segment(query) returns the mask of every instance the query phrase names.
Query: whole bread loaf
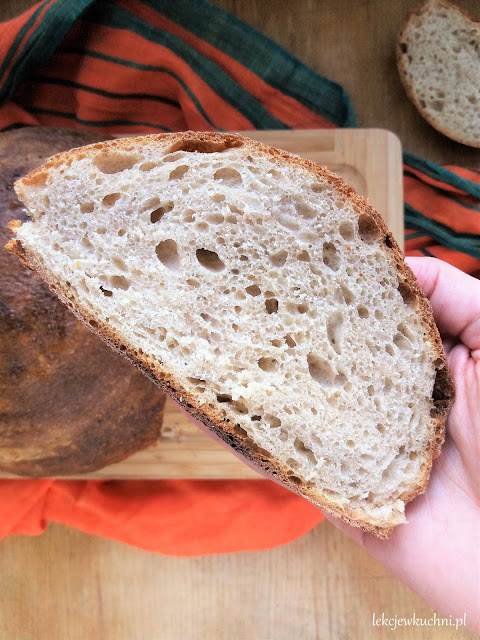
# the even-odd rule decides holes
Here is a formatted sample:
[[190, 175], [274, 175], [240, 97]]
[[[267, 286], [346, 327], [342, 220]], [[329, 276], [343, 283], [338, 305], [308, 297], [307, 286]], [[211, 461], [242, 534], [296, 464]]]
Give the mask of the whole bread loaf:
[[98, 141], [100, 137], [96, 134], [72, 130], [40, 127], [25, 127], [0, 134], [0, 269], [1, 277], [0, 298], [0, 470], [26, 476], [45, 476], [77, 474], [96, 470], [121, 459], [156, 442], [160, 435], [165, 395], [94, 335], [50, 292], [46, 284], [3, 248], [10, 236], [6, 225], [13, 216], [25, 221], [28, 215], [14, 192], [13, 183], [54, 153]]
[[428, 303], [380, 216], [338, 177], [311, 162], [241, 137], [224, 134], [186, 132], [111, 141], [60, 154], [15, 184], [17, 192], [29, 210], [32, 222], [10, 224], [16, 236], [8, 248], [37, 271], [82, 320], [128, 357], [199, 420], [245, 456], [315, 504], [380, 537], [388, 537], [394, 526], [405, 521], [404, 504], [426, 488], [433, 459], [439, 454], [453, 391], [442, 346]]
[[461, 11], [456, 5], [445, 0], [428, 0], [422, 8], [409, 14], [399, 34], [397, 44], [397, 59], [400, 77], [409, 97], [425, 119], [440, 132], [454, 140], [473, 147], [480, 147], [480, 23]]

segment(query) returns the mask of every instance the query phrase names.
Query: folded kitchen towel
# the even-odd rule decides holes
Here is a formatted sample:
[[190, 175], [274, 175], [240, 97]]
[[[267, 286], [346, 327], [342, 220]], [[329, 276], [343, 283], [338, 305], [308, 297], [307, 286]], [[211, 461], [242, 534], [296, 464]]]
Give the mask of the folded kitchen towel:
[[[354, 111], [342, 87], [318, 75], [259, 32], [204, 0], [45, 0], [11, 22], [0, 24], [0, 130], [25, 125], [80, 127], [107, 133], [147, 133], [184, 130], [231, 130], [356, 127]], [[174, 555], [193, 555], [264, 549], [292, 541], [323, 521], [323, 514], [311, 504], [266, 479], [238, 481], [100, 481], [0, 480], [0, 539], [10, 534], [40, 534], [49, 521], [61, 522], [87, 532], [113, 538], [144, 549]], [[434, 255], [480, 276], [479, 220], [480, 174], [455, 167], [443, 168], [405, 153], [406, 243], [411, 255]]]

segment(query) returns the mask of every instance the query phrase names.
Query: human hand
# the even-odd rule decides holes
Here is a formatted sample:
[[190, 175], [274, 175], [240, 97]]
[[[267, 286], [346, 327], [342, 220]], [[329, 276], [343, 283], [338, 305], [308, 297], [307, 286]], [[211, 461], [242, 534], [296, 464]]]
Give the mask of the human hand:
[[389, 541], [380, 540], [325, 513], [326, 518], [364, 548], [426, 601], [440, 614], [461, 618], [466, 614], [466, 626], [480, 633], [480, 282], [436, 258], [406, 258], [432, 305], [435, 320], [442, 336], [451, 374], [455, 382], [456, 398], [446, 424], [446, 439], [440, 456], [434, 461], [430, 480], [427, 491], [406, 506], [407, 524], [396, 527]]
[[[426, 601], [440, 614], [461, 618], [466, 614], [466, 624], [470, 629], [480, 631], [480, 282], [443, 262], [434, 258], [407, 258], [407, 262], [414, 272], [421, 287], [431, 302], [436, 322], [442, 336], [451, 374], [455, 382], [456, 398], [447, 422], [446, 439], [440, 455], [434, 462], [427, 491], [405, 506], [408, 524], [396, 526], [389, 540], [381, 540], [324, 512], [327, 519], [353, 539]], [[271, 478], [236, 452], [233, 453], [261, 474]], [[206, 433], [226, 446], [222, 441], [199, 422], [195, 421]]]

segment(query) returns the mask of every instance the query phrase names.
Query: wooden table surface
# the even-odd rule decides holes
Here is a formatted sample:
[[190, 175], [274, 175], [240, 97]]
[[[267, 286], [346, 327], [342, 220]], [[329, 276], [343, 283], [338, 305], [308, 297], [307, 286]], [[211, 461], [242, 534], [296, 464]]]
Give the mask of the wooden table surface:
[[[184, 559], [165, 557], [148, 553], [51, 523], [46, 533], [38, 537], [12, 537], [0, 542], [0, 640], [259, 640], [339, 640], [385, 638], [474, 638], [472, 634], [435, 627], [434, 632], [417, 629], [391, 632], [387, 627], [372, 627], [372, 614], [384, 612], [386, 617], [430, 617], [434, 611], [391, 574], [326, 522], [290, 545], [264, 552]], [[404, 148], [439, 162], [480, 166], [480, 152], [449, 141], [426, 124], [406, 98], [398, 78], [394, 62], [394, 38], [404, 15], [420, 3], [414, 0], [214, 0], [216, 4], [235, 14], [272, 38], [315, 70], [343, 85], [352, 99], [360, 126], [389, 128], [401, 138]], [[9, 19], [35, 3], [31, 0], [1, 0], [0, 21]], [[480, 18], [479, 0], [456, 0], [458, 4]]]

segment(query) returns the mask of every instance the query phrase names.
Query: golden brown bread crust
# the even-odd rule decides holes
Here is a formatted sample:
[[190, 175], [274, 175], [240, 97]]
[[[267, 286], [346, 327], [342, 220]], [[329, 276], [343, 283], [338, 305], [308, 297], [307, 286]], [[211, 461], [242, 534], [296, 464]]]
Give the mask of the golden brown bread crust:
[[[383, 251], [387, 252], [396, 264], [399, 281], [399, 287], [406, 304], [414, 306], [422, 319], [426, 338], [430, 341], [437, 371], [429, 443], [423, 470], [423, 476], [416, 489], [398, 498], [407, 502], [426, 489], [433, 460], [439, 455], [444, 438], [445, 422], [453, 397], [453, 385], [447, 367], [447, 363], [440, 337], [432, 316], [430, 304], [420, 289], [414, 275], [403, 259], [403, 254], [378, 213], [337, 176], [310, 161], [238, 136], [227, 134], [185, 132], [176, 134], [163, 134], [134, 139], [123, 139], [108, 142], [108, 149], [131, 150], [137, 145], [156, 141], [163, 147], [168, 140], [168, 150], [196, 150], [206, 153], [240, 145], [269, 154], [273, 162], [287, 162], [304, 168], [312, 173], [312, 178], [326, 179], [337, 191], [350, 200], [359, 217], [359, 224], [364, 232], [376, 238]], [[154, 360], [128, 343], [112, 328], [99, 322], [80, 307], [73, 292], [61, 286], [17, 240], [11, 240], [7, 248], [19, 257], [28, 266], [38, 272], [56, 294], [71, 308], [74, 313], [113, 347], [124, 354], [142, 371], [167, 392], [195, 418], [199, 420], [226, 442], [252, 462], [269, 472], [290, 489], [305, 496], [326, 510], [355, 526], [359, 526], [381, 538], [388, 538], [395, 525], [375, 526], [366, 521], [362, 522], [348, 507], [341, 507], [315, 491], [312, 484], [304, 484], [300, 487], [296, 478], [267, 452], [261, 449], [243, 433], [239, 426], [228, 421], [215, 408], [205, 409], [195, 396], [179, 385], [175, 379]], [[49, 169], [107, 148], [104, 142], [52, 158], [43, 166], [31, 173], [16, 186], [21, 195], [22, 184], [34, 184], [44, 180]], [[16, 231], [12, 223], [11, 230]]]
[[[415, 106], [424, 119], [434, 128], [441, 133], [453, 140], [462, 144], [473, 147], [480, 147], [480, 142], [478, 143], [469, 138], [439, 124], [437, 120], [424, 108], [413, 89], [411, 84], [408, 79], [407, 69], [408, 55], [408, 50], [405, 41], [405, 33], [409, 29], [411, 21], [417, 16], [422, 15], [428, 8], [429, 2], [426, 2], [421, 8], [408, 13], [400, 31], [397, 37], [396, 50], [396, 55], [397, 65], [401, 81], [408, 97]], [[480, 21], [474, 20], [473, 17], [462, 11], [453, 3], [446, 0], [436, 0], [437, 4], [441, 5], [447, 9], [456, 12], [469, 21], [474, 25], [478, 25]]]
[[137, 371], [100, 341], [79, 322], [36, 275], [22, 266], [16, 258], [2, 248], [9, 237], [7, 223], [14, 216], [24, 221], [29, 217], [13, 190], [13, 182], [53, 153], [97, 141], [98, 134], [54, 128], [28, 127], [0, 133], [0, 271], [2, 275], [2, 286], [0, 290], [0, 469], [15, 474], [29, 476], [49, 476], [85, 473], [119, 461], [131, 454], [154, 443], [160, 434], [165, 396]]

